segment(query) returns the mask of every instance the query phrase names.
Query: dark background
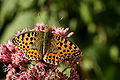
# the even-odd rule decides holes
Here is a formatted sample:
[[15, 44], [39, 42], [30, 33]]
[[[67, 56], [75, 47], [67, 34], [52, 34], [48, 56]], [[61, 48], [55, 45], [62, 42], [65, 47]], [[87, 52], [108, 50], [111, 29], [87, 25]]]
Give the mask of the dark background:
[[[4, 43], [13, 38], [17, 32], [22, 30], [26, 28], [30, 28], [30, 29], [34, 28], [35, 24], [43, 22], [45, 24], [52, 26], [54, 25], [60, 27], [69, 27], [71, 32], [72, 31], [76, 33], [71, 37], [71, 40], [77, 44], [80, 48], [82, 51], [84, 55], [83, 60], [80, 66], [81, 66], [81, 70], [77, 69], [81, 76], [82, 80], [84, 76], [87, 80], [119, 80], [120, 78], [120, 26], [120, 0], [0, 0], [0, 44]], [[6, 73], [3, 73], [3, 68], [1, 67], [5, 64], [1, 63], [0, 64], [0, 79], [4, 79]]]

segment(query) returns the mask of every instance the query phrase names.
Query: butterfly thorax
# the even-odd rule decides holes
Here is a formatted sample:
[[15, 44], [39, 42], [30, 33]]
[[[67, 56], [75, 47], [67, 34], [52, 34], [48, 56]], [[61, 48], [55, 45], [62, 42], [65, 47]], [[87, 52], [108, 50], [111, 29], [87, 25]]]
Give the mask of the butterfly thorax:
[[46, 30], [44, 34], [44, 38], [43, 49], [44, 49], [43, 53], [46, 54], [48, 53], [46, 53], [47, 51], [50, 47], [52, 38], [53, 38], [53, 34], [50, 32], [52, 31], [51, 28], [50, 28], [46, 29]]

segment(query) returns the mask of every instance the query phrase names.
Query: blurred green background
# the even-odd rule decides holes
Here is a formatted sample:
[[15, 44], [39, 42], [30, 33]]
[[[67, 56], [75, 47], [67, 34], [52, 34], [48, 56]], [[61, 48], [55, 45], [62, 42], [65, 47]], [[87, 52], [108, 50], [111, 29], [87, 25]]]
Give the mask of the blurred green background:
[[[71, 32], [72, 31], [76, 33], [70, 38], [70, 39], [78, 45], [82, 51], [84, 55], [83, 60], [81, 63], [81, 69], [78, 68], [78, 71], [81, 77], [81, 80], [120, 80], [120, 0], [0, 0], [0, 44], [4, 43], [13, 38], [17, 32], [22, 30], [26, 28], [34, 28], [35, 24], [44, 22], [42, 23], [52, 26], [54, 25], [60, 27], [69, 27]], [[3, 73], [2, 66], [5, 64], [1, 63], [0, 64], [0, 79], [5, 77], [5, 73]], [[59, 20], [62, 18], [61, 22]]]

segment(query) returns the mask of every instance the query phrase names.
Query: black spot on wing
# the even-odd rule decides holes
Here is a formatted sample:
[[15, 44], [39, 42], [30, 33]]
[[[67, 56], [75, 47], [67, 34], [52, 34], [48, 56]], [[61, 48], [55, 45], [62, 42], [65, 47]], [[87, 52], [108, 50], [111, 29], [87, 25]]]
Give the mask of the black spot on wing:
[[65, 49], [67, 46], [68, 45], [64, 45]]
[[31, 44], [33, 44], [33, 42], [28, 43]]
[[28, 43], [25, 43], [25, 45], [28, 45]]
[[76, 46], [73, 48], [76, 49], [78, 47]]
[[51, 56], [48, 57], [51, 58]]
[[30, 37], [30, 33], [29, 32], [27, 36]]
[[63, 37], [61, 37], [61, 42], [63, 39]]
[[70, 52], [70, 50], [67, 50], [67, 52]]
[[58, 57], [55, 58], [58, 59]]
[[37, 55], [37, 53], [33, 53], [36, 55]]
[[66, 50], [63, 50], [63, 52], [66, 52]]
[[62, 46], [64, 44], [60, 42], [60, 46]]
[[31, 32], [31, 35], [34, 36], [34, 32]]
[[58, 47], [59, 50], [61, 50], [61, 47]]
[[25, 39], [28, 40], [28, 38]]
[[71, 41], [69, 45], [72, 46], [73, 44]]
[[67, 39], [66, 40], [65, 38], [64, 43], [67, 43]]
[[57, 52], [53, 52], [53, 54], [57, 54]]
[[25, 33], [24, 33], [19, 36], [22, 36], [22, 41], [24, 39], [25, 35]]
[[25, 46], [22, 47], [25, 48]]
[[61, 51], [60, 54], [63, 54]]
[[70, 45], [69, 49], [71, 50], [72, 49]]
[[34, 40], [33, 39], [33, 37], [30, 37], [30, 41]]
[[55, 58], [55, 56], [52, 57]]
[[67, 56], [66, 52], [64, 55]]
[[60, 36], [56, 36], [57, 40], [59, 41], [60, 40]]

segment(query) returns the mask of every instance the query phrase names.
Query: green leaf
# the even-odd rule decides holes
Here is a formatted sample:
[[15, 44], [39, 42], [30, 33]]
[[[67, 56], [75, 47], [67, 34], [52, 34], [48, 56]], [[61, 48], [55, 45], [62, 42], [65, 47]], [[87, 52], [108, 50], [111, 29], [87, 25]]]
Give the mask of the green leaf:
[[[67, 65], [63, 62], [61, 62], [59, 66], [56, 68], [61, 72], [65, 69]], [[71, 68], [69, 67], [62, 73], [65, 74], [66, 74], [66, 76], [70, 77], [70, 72]]]

